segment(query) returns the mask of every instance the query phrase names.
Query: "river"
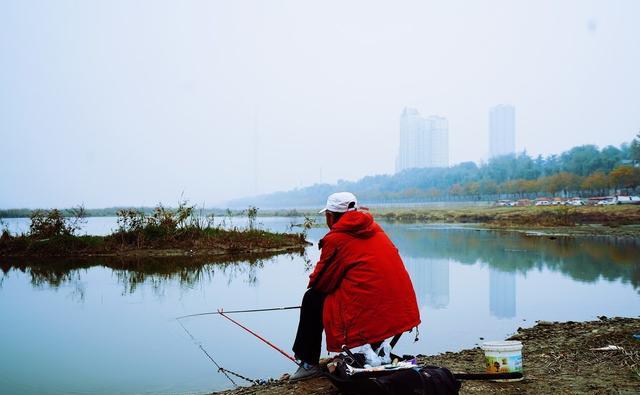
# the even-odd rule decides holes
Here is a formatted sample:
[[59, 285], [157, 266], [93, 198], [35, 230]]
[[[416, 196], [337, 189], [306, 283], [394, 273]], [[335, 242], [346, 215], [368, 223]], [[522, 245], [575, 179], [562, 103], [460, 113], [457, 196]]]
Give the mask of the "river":
[[[138, 273], [104, 267], [97, 258], [92, 266], [70, 271], [63, 265], [50, 272], [10, 269], [10, 262], [0, 262], [3, 270], [0, 280], [0, 394], [198, 394], [233, 387], [173, 318], [177, 316], [209, 311], [298, 305], [305, 288], [310, 266], [318, 257], [317, 243], [327, 228], [312, 228], [308, 236], [315, 245], [308, 248], [305, 256], [283, 255], [259, 262], [242, 262], [221, 266], [214, 265], [171, 273]], [[520, 327], [533, 326], [536, 320], [590, 320], [600, 316], [638, 316], [640, 312], [640, 241], [602, 238], [566, 238], [532, 237], [517, 233], [488, 231], [456, 226], [381, 223], [400, 251], [414, 284], [422, 318], [419, 341], [414, 343], [414, 334], [404, 335], [396, 349], [400, 353], [429, 354], [471, 347], [485, 340], [503, 339]], [[184, 319], [183, 324], [221, 366], [252, 378], [278, 377], [297, 368], [290, 361], [221, 317], [207, 316]], [[242, 314], [233, 317], [289, 351], [297, 327], [298, 310]], [[115, 227], [115, 218], [90, 218], [83, 231], [92, 234], [105, 234]], [[289, 218], [260, 218], [261, 226], [283, 232], [293, 220]], [[28, 229], [28, 219], [4, 220], [14, 232]], [[244, 219], [233, 219], [234, 225], [243, 226]]]

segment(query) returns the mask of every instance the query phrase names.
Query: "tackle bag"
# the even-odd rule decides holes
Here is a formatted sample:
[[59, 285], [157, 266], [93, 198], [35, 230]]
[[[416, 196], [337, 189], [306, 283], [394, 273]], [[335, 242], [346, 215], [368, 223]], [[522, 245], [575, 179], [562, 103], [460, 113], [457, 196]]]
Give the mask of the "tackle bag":
[[367, 372], [359, 372], [351, 375], [345, 361], [338, 357], [335, 371], [325, 375], [342, 394], [355, 395], [453, 395], [459, 394], [460, 383], [447, 368], [433, 366], [418, 366], [411, 368], [396, 370], [387, 370]]

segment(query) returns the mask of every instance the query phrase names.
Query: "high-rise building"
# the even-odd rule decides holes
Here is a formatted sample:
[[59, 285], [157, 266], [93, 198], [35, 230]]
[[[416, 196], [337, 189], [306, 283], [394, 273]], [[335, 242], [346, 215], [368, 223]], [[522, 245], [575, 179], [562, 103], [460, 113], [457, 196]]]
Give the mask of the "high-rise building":
[[411, 168], [438, 167], [448, 167], [449, 163], [448, 136], [448, 122], [446, 118], [435, 116], [430, 116], [424, 119], [416, 109], [409, 108], [405, 108], [402, 113], [400, 121], [400, 141], [399, 152], [396, 161], [396, 172]]
[[448, 122], [446, 118], [438, 116], [430, 116], [425, 119], [426, 130], [430, 136], [430, 156], [427, 161], [427, 167], [449, 167], [449, 145]]
[[515, 108], [510, 105], [498, 105], [491, 108], [489, 114], [489, 151], [490, 157], [513, 154], [515, 153]]

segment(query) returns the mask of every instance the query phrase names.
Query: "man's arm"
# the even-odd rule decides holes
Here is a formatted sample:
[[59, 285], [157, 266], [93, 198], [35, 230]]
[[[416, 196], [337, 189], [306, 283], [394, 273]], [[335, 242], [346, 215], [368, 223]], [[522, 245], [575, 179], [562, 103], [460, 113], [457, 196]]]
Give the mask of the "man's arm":
[[321, 255], [320, 259], [316, 265], [314, 271], [310, 276], [308, 288], [313, 288], [326, 294], [332, 293], [337, 288], [344, 273], [343, 264], [336, 259], [338, 252], [338, 247], [333, 243], [325, 243], [321, 251]]

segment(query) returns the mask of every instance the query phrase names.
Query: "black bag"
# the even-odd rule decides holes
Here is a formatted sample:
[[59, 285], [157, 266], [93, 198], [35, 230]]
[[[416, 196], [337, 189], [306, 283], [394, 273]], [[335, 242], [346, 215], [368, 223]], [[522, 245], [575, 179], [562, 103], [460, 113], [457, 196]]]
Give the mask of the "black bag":
[[398, 395], [410, 394], [431, 395], [455, 395], [459, 393], [460, 383], [455, 379], [453, 375], [447, 368], [432, 366], [427, 366], [419, 368], [401, 370], [382, 377], [372, 379], [380, 388], [379, 394]]
[[326, 375], [332, 383], [342, 394], [357, 395], [453, 395], [458, 394], [461, 385], [447, 368], [431, 366], [417, 367], [409, 369], [383, 371], [363, 372], [351, 375], [347, 374], [346, 363], [342, 360], [338, 359], [335, 372]]

